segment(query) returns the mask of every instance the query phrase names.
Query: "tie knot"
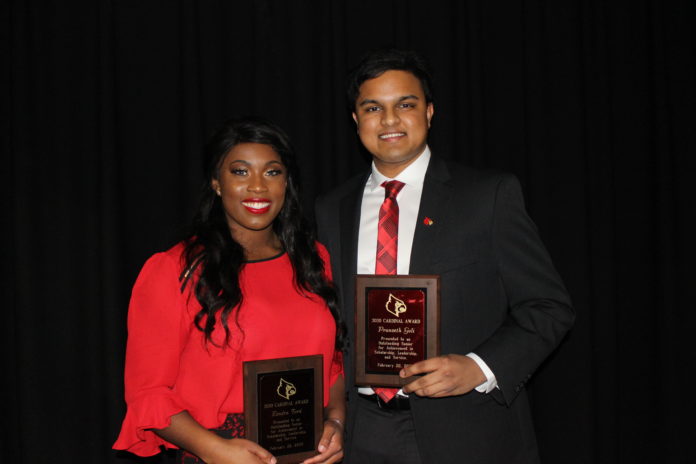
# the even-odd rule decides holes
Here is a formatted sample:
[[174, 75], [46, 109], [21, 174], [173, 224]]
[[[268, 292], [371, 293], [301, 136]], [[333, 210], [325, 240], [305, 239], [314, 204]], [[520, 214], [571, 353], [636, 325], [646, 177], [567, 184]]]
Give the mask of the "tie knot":
[[395, 198], [398, 194], [405, 184], [402, 182], [395, 180], [390, 181], [385, 181], [380, 185], [385, 188], [385, 198]]

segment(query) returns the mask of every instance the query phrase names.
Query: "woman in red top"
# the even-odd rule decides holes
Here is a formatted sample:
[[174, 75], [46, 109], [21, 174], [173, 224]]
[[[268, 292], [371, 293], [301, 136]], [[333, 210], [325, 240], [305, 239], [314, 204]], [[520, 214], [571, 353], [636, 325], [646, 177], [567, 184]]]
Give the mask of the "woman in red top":
[[338, 462], [342, 457], [345, 410], [341, 348], [343, 332], [331, 279], [327, 251], [310, 236], [299, 207], [296, 160], [286, 135], [276, 126], [262, 120], [248, 118], [227, 122], [212, 138], [207, 147], [207, 180], [191, 238], [165, 252], [156, 254], [147, 261], [134, 286], [129, 309], [125, 378], [127, 413], [115, 447], [146, 457], [158, 453], [162, 446], [181, 449], [179, 462], [236, 463], [275, 463], [275, 458], [259, 445], [243, 438], [243, 382], [242, 365], [244, 361], [319, 354], [323, 355], [325, 423], [317, 454], [306, 463]]

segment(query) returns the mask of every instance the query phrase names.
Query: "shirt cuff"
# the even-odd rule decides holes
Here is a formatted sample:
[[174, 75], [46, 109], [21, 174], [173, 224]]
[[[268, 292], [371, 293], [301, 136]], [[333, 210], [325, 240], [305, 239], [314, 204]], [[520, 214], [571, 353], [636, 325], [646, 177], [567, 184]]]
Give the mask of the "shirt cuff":
[[466, 355], [468, 357], [472, 359], [479, 367], [485, 375], [487, 380], [475, 388], [475, 390], [481, 393], [489, 393], [494, 390], [498, 386], [497, 381], [494, 374], [488, 366], [479, 356], [472, 352]]

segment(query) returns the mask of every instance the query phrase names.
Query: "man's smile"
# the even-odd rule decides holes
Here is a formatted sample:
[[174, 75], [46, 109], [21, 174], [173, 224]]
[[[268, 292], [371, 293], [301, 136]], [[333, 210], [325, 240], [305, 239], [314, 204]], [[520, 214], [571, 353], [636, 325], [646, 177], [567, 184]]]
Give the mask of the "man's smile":
[[397, 140], [401, 138], [406, 136], [406, 132], [388, 132], [390, 133], [380, 134], [379, 137], [382, 140]]

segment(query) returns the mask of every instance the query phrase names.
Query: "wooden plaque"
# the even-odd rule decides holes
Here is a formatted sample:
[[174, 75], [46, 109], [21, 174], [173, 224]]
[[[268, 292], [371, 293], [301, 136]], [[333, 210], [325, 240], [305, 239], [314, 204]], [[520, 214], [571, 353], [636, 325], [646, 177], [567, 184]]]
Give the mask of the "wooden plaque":
[[400, 387], [415, 380], [415, 376], [403, 379], [398, 376], [402, 366], [440, 355], [440, 327], [439, 275], [356, 275], [355, 345], [355, 372], [356, 384], [363, 386]]
[[323, 428], [323, 355], [318, 355], [243, 362], [244, 382], [244, 409], [246, 438], [257, 443], [273, 454], [280, 464], [298, 463], [317, 454], [317, 448]]

